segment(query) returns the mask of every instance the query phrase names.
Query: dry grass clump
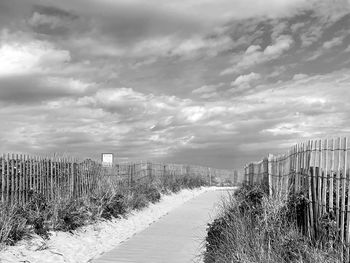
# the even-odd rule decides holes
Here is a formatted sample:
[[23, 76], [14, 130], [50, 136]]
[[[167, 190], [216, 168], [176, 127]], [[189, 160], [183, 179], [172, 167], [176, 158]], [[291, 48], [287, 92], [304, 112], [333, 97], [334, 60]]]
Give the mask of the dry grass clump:
[[[323, 240], [321, 246], [319, 243], [316, 245], [303, 235], [301, 234], [297, 219], [298, 213], [307, 202], [301, 192], [293, 196], [287, 196], [280, 198], [270, 198], [260, 186], [249, 187], [244, 185], [235, 195], [230, 196], [222, 202], [221, 212], [220, 216], [209, 225], [207, 230], [206, 245], [206, 250], [204, 254], [204, 263], [263, 263], [267, 262], [274, 263], [279, 263], [284, 262], [289, 263], [340, 262], [340, 252], [330, 240]], [[295, 203], [296, 197], [301, 202]]]
[[13, 205], [12, 206], [3, 204], [0, 204], [0, 244], [11, 245], [15, 244], [19, 240], [23, 239], [24, 237], [28, 235], [27, 224], [26, 226], [27, 220], [21, 216], [21, 209]]

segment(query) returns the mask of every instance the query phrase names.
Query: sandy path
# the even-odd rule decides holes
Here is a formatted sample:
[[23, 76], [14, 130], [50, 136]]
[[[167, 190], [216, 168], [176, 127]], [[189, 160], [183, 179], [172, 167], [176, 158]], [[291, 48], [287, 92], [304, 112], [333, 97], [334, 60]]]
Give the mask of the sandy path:
[[211, 217], [215, 214], [215, 205], [221, 200], [222, 196], [227, 194], [227, 190], [218, 190], [214, 191], [207, 191], [194, 198], [177, 208], [143, 231], [137, 234], [111, 251], [92, 261], [94, 263], [104, 263], [111, 262], [120, 263], [125, 262], [142, 263], [146, 262], [159, 263], [163, 262], [172, 263], [182, 263], [200, 261], [200, 248], [206, 234], [206, 229], [207, 223], [211, 221]]

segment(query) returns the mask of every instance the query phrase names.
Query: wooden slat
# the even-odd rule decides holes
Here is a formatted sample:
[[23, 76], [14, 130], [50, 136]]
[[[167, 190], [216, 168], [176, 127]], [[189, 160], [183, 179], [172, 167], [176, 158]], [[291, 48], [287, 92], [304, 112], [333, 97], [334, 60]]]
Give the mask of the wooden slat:
[[46, 171], [45, 178], [45, 187], [46, 189], [45, 194], [48, 199], [50, 199], [50, 160], [48, 156], [45, 159], [45, 169], [46, 167], [45, 173]]
[[39, 157], [39, 170], [40, 186], [40, 193], [44, 194], [44, 159], [41, 157]]
[[64, 186], [61, 180], [62, 173], [61, 162], [61, 157], [58, 157], [57, 162], [57, 172], [56, 176], [57, 180], [57, 186], [59, 187], [56, 187], [57, 193], [56, 192], [57, 196], [57, 199], [60, 199], [61, 193], [62, 190], [61, 190]]
[[330, 163], [330, 169], [331, 169], [330, 173], [329, 190], [329, 210], [332, 214], [334, 211], [333, 201], [334, 191], [334, 172], [335, 154], [334, 150], [335, 148], [335, 140], [333, 137], [332, 142], [331, 154]]
[[[338, 151], [337, 160], [337, 165], [336, 184], [336, 216], [337, 224], [339, 227], [340, 223], [340, 168], [341, 164], [340, 163], [341, 155], [340, 150], [341, 144], [341, 140], [342, 139], [338, 138], [338, 142], [337, 153]], [[337, 237], [339, 240], [339, 233], [337, 233]]]
[[28, 156], [27, 159], [28, 157], [29, 163], [29, 175], [28, 173], [29, 179], [29, 186], [28, 190], [34, 189], [34, 180], [33, 175], [34, 177], [33, 168], [33, 158]]
[[281, 175], [281, 167], [280, 156], [277, 156], [276, 165], [277, 163], [277, 171], [278, 179], [277, 186], [276, 188], [278, 192], [279, 198], [281, 198], [282, 189], [282, 185], [281, 180], [282, 182]]
[[33, 180], [33, 187], [35, 192], [38, 192], [38, 159], [36, 155], [34, 158], [34, 163], [33, 178], [34, 182]]
[[318, 144], [316, 149], [317, 155], [317, 164], [315, 165], [316, 181], [317, 193], [316, 191], [317, 209], [317, 215], [316, 213], [317, 219], [321, 216], [322, 208], [322, 192], [321, 190], [322, 184], [322, 141], [320, 140], [318, 140]]
[[5, 200], [5, 183], [6, 185], [5, 178], [5, 154], [2, 155], [1, 168], [1, 182], [2, 182], [1, 187], [2, 191], [1, 189], [1, 200], [4, 204]]
[[313, 221], [314, 231], [314, 238], [317, 238], [317, 223], [319, 203], [318, 202], [318, 188], [317, 190], [318, 185], [318, 181], [317, 164], [318, 148], [317, 150], [318, 142], [316, 139], [313, 143], [312, 154], [313, 162], [312, 167], [313, 165], [312, 179], [312, 183], [313, 187], [312, 188], [312, 195], [313, 211], [313, 215], [314, 223]]
[[319, 195], [321, 200], [320, 201], [320, 213], [322, 216], [325, 211], [326, 207], [326, 188], [325, 186], [326, 182], [327, 172], [325, 169], [324, 156], [325, 152], [323, 149], [324, 145], [322, 139], [320, 142], [320, 156], [319, 175], [320, 180], [319, 183], [320, 188], [319, 186], [320, 191]]
[[350, 234], [350, 197], [350, 193], [349, 178], [347, 175], [348, 165], [347, 167], [348, 161], [348, 152], [347, 148], [348, 146], [348, 142], [347, 138], [344, 138], [344, 176], [346, 180], [347, 184], [347, 193], [348, 199], [347, 197], [346, 212], [345, 210], [347, 217], [346, 215], [347, 221], [346, 226], [345, 236], [346, 247], [345, 256], [345, 261], [348, 262], [349, 262], [349, 254]]
[[328, 163], [329, 147], [329, 143], [327, 138], [325, 141], [324, 160], [324, 165], [323, 190], [323, 213], [326, 213], [327, 211], [327, 192], [329, 179]]
[[60, 182], [60, 173], [61, 175], [60, 166], [60, 157], [57, 157], [56, 162], [56, 188], [55, 186], [56, 192], [56, 198], [59, 199], [60, 195], [60, 190], [63, 186]]
[[309, 169], [307, 170], [308, 184], [309, 188], [308, 191], [310, 203], [308, 205], [308, 218], [309, 216], [308, 224], [308, 228], [309, 236], [312, 238], [314, 238], [314, 210], [314, 205], [313, 192], [314, 194], [313, 174], [310, 169], [313, 163], [312, 164], [313, 150], [313, 141], [309, 141], [308, 144], [307, 149], [308, 147], [308, 151], [309, 157], [308, 155], [309, 163]]
[[307, 193], [307, 186], [306, 181], [307, 177], [305, 176], [305, 172], [304, 165], [306, 158], [306, 148], [304, 143], [302, 143], [297, 145], [297, 151], [296, 170], [298, 171], [299, 177], [299, 182], [300, 184], [299, 191], [303, 191], [304, 194]]
[[10, 203], [11, 203], [11, 199], [10, 196], [11, 192], [9, 191], [11, 191], [10, 178], [10, 154], [7, 154], [6, 167], [7, 167], [6, 171], [7, 179], [6, 177], [7, 185], [7, 190], [6, 188], [7, 194], [7, 202]]
[[24, 205], [27, 201], [27, 196], [26, 198], [27, 190], [27, 173], [28, 171], [26, 159], [26, 155], [23, 155], [23, 165], [22, 163], [23, 171], [23, 203]]
[[309, 188], [309, 174], [310, 164], [308, 163], [308, 159], [310, 156], [310, 152], [309, 145], [306, 143], [302, 143], [301, 146], [301, 155], [299, 164], [299, 168], [302, 173], [303, 187], [303, 192], [306, 194], [308, 192]]
[[18, 197], [19, 184], [18, 180], [19, 176], [18, 171], [18, 154], [15, 154], [14, 165], [15, 170], [14, 171], [14, 183], [15, 181], [14, 188], [14, 195], [15, 203], [18, 203], [19, 198]]
[[[302, 142], [301, 147], [302, 155], [301, 155], [299, 164], [298, 164], [300, 168], [300, 171], [302, 171], [303, 186], [303, 193], [309, 198], [310, 191], [309, 190], [310, 185], [309, 183], [310, 179], [309, 174], [310, 167], [309, 160], [309, 145]], [[303, 233], [304, 235], [308, 235], [308, 229], [310, 229], [309, 220], [309, 205], [304, 211], [304, 216]]]
[[53, 200], [54, 198], [54, 172], [53, 161], [54, 157], [51, 157], [49, 162], [50, 166], [50, 199]]
[[24, 189], [23, 184], [24, 186], [23, 179], [24, 175], [23, 166], [23, 156], [21, 153], [19, 156], [18, 162], [19, 162], [18, 166], [18, 170], [19, 186], [19, 203], [22, 204], [24, 203], [23, 196], [23, 187]]
[[75, 180], [74, 171], [75, 173], [73, 163], [70, 157], [68, 160], [69, 171], [70, 181], [70, 190], [71, 194], [70, 192], [71, 197], [74, 197]]
[[[341, 175], [341, 209], [340, 228], [340, 235], [341, 235], [340, 239], [342, 243], [344, 242], [344, 238], [345, 222], [345, 207], [346, 189], [346, 177], [344, 169], [340, 169], [342, 170]], [[341, 148], [340, 146], [341, 159], [344, 159], [343, 144]], [[343, 162], [343, 167], [341, 168], [344, 168], [345, 164]]]
[[296, 145], [293, 149], [293, 167], [295, 174], [295, 189], [294, 189], [296, 193], [300, 191], [301, 183], [300, 169], [298, 163], [299, 165], [299, 145]]
[[25, 204], [25, 198], [26, 200], [25, 194], [26, 184], [26, 180], [25, 182], [26, 176], [25, 177], [26, 172], [25, 161], [23, 154], [21, 154], [21, 183], [22, 187], [21, 192], [21, 203], [24, 204]]
[[14, 172], [15, 174], [15, 167], [14, 169], [15, 164], [14, 159], [15, 159], [14, 154], [12, 154], [11, 165], [11, 203], [12, 205], [15, 201], [15, 197], [14, 199], [15, 193], [15, 185], [14, 180], [15, 182], [15, 177]]

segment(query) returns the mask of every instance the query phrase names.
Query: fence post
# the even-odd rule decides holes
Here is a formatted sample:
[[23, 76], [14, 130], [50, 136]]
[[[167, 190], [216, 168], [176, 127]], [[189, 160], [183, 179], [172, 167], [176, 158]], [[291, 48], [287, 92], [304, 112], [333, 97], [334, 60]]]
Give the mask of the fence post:
[[271, 154], [269, 154], [267, 160], [267, 182], [269, 194], [270, 197], [272, 197], [273, 191], [272, 176], [273, 166], [273, 155]]
[[5, 190], [5, 154], [2, 155], [1, 170], [1, 179], [2, 177], [1, 183], [2, 181], [1, 188], [2, 186], [1, 198], [2, 202], [5, 202], [5, 192], [4, 194]]
[[209, 180], [209, 186], [212, 186], [212, 179], [211, 170], [212, 169], [208, 168]]

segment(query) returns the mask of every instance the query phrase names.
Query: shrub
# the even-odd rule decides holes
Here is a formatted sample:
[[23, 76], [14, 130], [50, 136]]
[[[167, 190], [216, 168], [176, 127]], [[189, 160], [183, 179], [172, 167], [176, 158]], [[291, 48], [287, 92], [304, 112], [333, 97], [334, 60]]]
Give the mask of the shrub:
[[88, 222], [90, 217], [90, 214], [88, 210], [84, 205], [82, 201], [76, 200], [71, 200], [66, 203], [60, 204], [62, 205], [58, 208], [56, 221], [54, 227], [55, 230], [67, 231], [71, 231], [76, 229], [81, 226], [82, 226]]
[[148, 204], [148, 200], [145, 194], [144, 193], [132, 192], [127, 196], [127, 203], [129, 208], [133, 210], [134, 209], [138, 210], [143, 208], [147, 206]]
[[27, 220], [27, 224], [32, 226], [35, 233], [39, 235], [44, 238], [49, 238], [49, 226], [47, 222], [52, 215], [51, 208], [46, 199], [45, 196], [40, 193], [35, 192], [31, 190], [29, 194], [30, 201], [24, 206], [24, 215]]
[[112, 217], [117, 218], [121, 215], [125, 214], [127, 211], [126, 203], [125, 201], [125, 197], [121, 194], [117, 194], [110, 198], [105, 197], [103, 201], [101, 216], [103, 218], [107, 219], [111, 219]]
[[157, 188], [153, 186], [149, 186], [151, 187], [147, 187], [144, 191], [145, 196], [146, 194], [147, 200], [148, 200], [153, 203], [159, 202], [160, 198], [161, 200], [161, 195]]
[[26, 225], [27, 221], [23, 214], [23, 210], [21, 207], [19, 208], [13, 205], [12, 206], [4, 204], [0, 204], [0, 242], [9, 245], [14, 245], [18, 241], [29, 235], [28, 227], [27, 229]]
[[263, 213], [262, 205], [263, 197], [266, 197], [266, 191], [259, 185], [255, 185], [251, 186], [247, 185], [245, 185], [237, 191], [234, 195], [235, 197], [238, 201], [238, 207], [241, 213], [244, 214], [249, 214], [251, 217], [256, 219], [259, 216]]
[[133, 209], [140, 209], [147, 206], [149, 202], [150, 202], [154, 203], [159, 201], [161, 197], [160, 191], [158, 189], [155, 185], [149, 184], [136, 184], [131, 190], [131, 192], [128, 199], [129, 199], [128, 203], [130, 208]]

